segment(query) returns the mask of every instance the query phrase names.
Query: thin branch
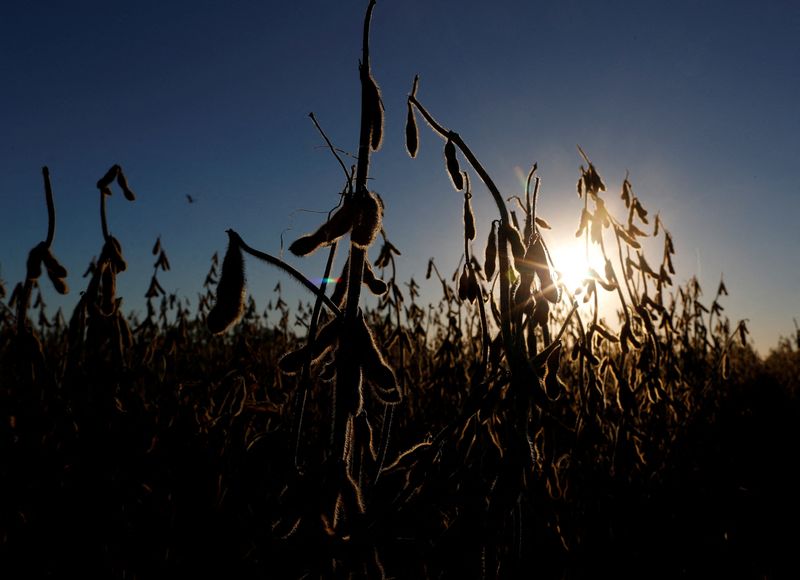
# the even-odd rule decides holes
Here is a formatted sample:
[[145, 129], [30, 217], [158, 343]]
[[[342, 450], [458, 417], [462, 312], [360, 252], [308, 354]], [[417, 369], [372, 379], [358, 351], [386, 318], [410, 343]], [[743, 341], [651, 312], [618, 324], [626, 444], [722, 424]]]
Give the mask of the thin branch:
[[341, 166], [348, 184], [348, 191], [352, 191], [352, 178], [345, 165], [328, 137], [318, 122], [313, 112], [309, 112], [309, 116], [326, 143], [331, 152]]

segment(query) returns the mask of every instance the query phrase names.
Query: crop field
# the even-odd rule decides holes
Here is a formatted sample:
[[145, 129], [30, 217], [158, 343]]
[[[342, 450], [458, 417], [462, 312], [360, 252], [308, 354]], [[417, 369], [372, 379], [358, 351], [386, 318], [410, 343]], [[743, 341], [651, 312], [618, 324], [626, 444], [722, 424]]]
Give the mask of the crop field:
[[[369, 189], [370, 158], [381, 149], [384, 127], [383, 101], [368, 50], [374, 0], [367, 7], [360, 63], [361, 113], [357, 158], [350, 168], [312, 114], [313, 121], [343, 176], [340, 201], [313, 231], [289, 240], [294, 256], [325, 255], [328, 263], [314, 283], [283, 260], [253, 247], [232, 228], [227, 245], [211, 258], [197, 308], [163, 288], [158, 277], [170, 269], [168, 248], [155, 241], [146, 315], [126, 314], [115, 278], [126, 269], [125, 240], [116, 238], [106, 202], [136, 201], [136, 176], [124, 173], [124, 163], [97, 170], [103, 244], [85, 272], [67, 272], [56, 256], [59, 176], [42, 169], [48, 221], [42, 216], [42, 241], [28, 251], [26, 279], [0, 283], [0, 578], [17, 578], [787, 578], [796, 575], [800, 489], [800, 330], [763, 358], [752, 349], [746, 322], [726, 317], [726, 285], [703, 289], [694, 277], [681, 284], [673, 266], [674, 246], [670, 228], [637, 194], [628, 177], [612, 192], [586, 152], [577, 148], [576, 192], [584, 207], [575, 218], [576, 237], [602, 258], [577, 288], [566, 285], [548, 247], [548, 216], [537, 213], [541, 182], [533, 163], [522, 195], [503, 195], [466, 140], [425, 103], [425, 82], [409, 79], [405, 141], [410, 157], [437, 156], [463, 204], [463, 252], [458, 265], [429, 261], [425, 278], [442, 283], [437, 303], [422, 302], [417, 281], [397, 279], [396, 263], [405, 257], [381, 225], [392, 204]], [[291, 309], [279, 283], [268, 296], [247, 293], [245, 271], [261, 268], [265, 261], [309, 298]], [[45, 300], [55, 292], [80, 295], [73, 312], [49, 314]], [[472, 198], [488, 192], [497, 210], [491, 222], [476, 223]], [[439, 137], [442, 152], [418, 148], [422, 131]], [[606, 202], [613, 197], [626, 210], [617, 216]], [[613, 316], [603, 315], [602, 299], [616, 304]]]

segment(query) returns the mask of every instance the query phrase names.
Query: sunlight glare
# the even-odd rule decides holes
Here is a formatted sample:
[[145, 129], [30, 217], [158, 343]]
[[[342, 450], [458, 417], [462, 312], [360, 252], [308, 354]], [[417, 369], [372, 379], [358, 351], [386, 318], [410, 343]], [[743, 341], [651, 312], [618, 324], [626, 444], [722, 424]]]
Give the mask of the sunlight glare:
[[594, 244], [589, 245], [588, 260], [586, 250], [585, 241], [581, 238], [557, 245], [550, 249], [553, 265], [560, 279], [571, 293], [575, 294], [577, 290], [583, 286], [585, 279], [589, 277], [589, 267], [602, 274], [604, 261], [599, 248]]

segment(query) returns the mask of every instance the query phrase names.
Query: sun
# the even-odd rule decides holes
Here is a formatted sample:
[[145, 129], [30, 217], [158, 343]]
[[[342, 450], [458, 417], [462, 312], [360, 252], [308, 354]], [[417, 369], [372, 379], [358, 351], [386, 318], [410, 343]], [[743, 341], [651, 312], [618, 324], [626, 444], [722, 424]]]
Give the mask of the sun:
[[577, 289], [583, 286], [584, 280], [589, 277], [589, 268], [602, 273], [604, 262], [599, 248], [594, 244], [589, 244], [588, 255], [584, 239], [575, 239], [549, 248], [554, 267], [558, 274], [559, 278], [573, 295]]

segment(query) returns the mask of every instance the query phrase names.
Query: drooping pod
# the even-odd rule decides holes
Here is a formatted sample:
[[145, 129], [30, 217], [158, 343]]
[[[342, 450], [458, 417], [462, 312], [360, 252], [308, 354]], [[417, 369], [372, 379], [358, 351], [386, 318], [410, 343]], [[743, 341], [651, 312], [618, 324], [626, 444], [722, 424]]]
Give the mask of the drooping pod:
[[[410, 99], [407, 103], [408, 110], [407, 115], [407, 120], [405, 129], [406, 143], [407, 150], [411, 158], [415, 158], [417, 154], [419, 145], [419, 134], [415, 116]], [[414, 79], [411, 93], [411, 97], [415, 97], [419, 79], [418, 74]]]
[[63, 278], [67, 277], [67, 270], [55, 257], [50, 249], [46, 248], [42, 256], [42, 260], [49, 274], [57, 278]]
[[46, 246], [46, 242], [42, 242], [39, 246], [41, 255], [41, 261], [45, 266], [49, 278], [57, 292], [63, 295], [68, 293], [69, 289], [65, 279], [67, 276], [67, 270], [55, 257], [49, 247]]
[[383, 109], [383, 105], [379, 89], [369, 70], [362, 70], [362, 81], [364, 88], [364, 94], [365, 100], [364, 104], [370, 124], [370, 147], [372, 151], [376, 151], [381, 147], [383, 134], [383, 124], [384, 120]]
[[353, 202], [358, 204], [358, 209], [351, 233], [351, 242], [356, 246], [362, 249], [367, 249], [374, 241], [381, 230], [384, 207], [381, 198], [374, 192], [367, 192], [365, 196]]
[[464, 265], [462, 271], [458, 281], [458, 296], [460, 301], [465, 301], [468, 299], [469, 289], [469, 275], [468, 270], [466, 265]]
[[127, 200], [132, 201], [136, 199], [134, 192], [130, 188], [128, 184], [127, 180], [120, 167], [117, 173], [117, 182]]
[[554, 401], [558, 399], [563, 391], [567, 390], [566, 386], [558, 376], [562, 348], [560, 344], [549, 355], [546, 362], [546, 369], [543, 381], [546, 395], [550, 400]]
[[544, 328], [548, 323], [550, 310], [549, 303], [546, 299], [538, 298], [535, 303], [533, 313], [533, 319], [535, 323]]
[[116, 164], [111, 167], [101, 179], [96, 184], [98, 189], [109, 195], [112, 194], [108, 188], [117, 176], [120, 169], [119, 165]]
[[487, 280], [491, 280], [495, 272], [497, 253], [497, 247], [496, 232], [494, 222], [492, 222], [485, 253], [484, 271]]
[[378, 348], [374, 335], [360, 313], [358, 317], [357, 342], [359, 351], [362, 356], [361, 361], [364, 379], [369, 383], [375, 396], [384, 404], [393, 405], [402, 401], [402, 396], [395, 373], [385, 360]]
[[109, 236], [102, 249], [99, 262], [109, 261], [112, 265], [116, 273], [118, 273], [126, 270], [127, 264], [122, 254], [121, 245], [115, 237]]
[[26, 278], [30, 280], [36, 280], [41, 276], [42, 270], [41, 266], [44, 258], [44, 255], [48, 250], [47, 246], [45, 242], [41, 242], [31, 249], [29, 253], [26, 265]]
[[472, 197], [468, 185], [464, 198], [464, 207], [463, 214], [464, 220], [465, 236], [467, 240], [474, 240], [476, 234], [475, 227], [475, 220], [470, 201], [471, 197]]
[[461, 191], [464, 187], [463, 177], [461, 173], [458, 161], [456, 155], [456, 150], [455, 146], [449, 137], [444, 148], [444, 154], [446, 162], [446, 167], [453, 185], [457, 191]]
[[280, 370], [285, 373], [291, 375], [295, 374], [301, 369], [303, 364], [306, 359], [310, 354], [310, 362], [316, 362], [328, 352], [336, 343], [341, 331], [341, 321], [338, 319], [333, 319], [320, 329], [313, 343], [313, 347], [309, 350], [309, 343], [296, 350], [288, 353], [280, 359], [278, 365]]
[[543, 296], [549, 301], [554, 304], [558, 302], [560, 298], [560, 288], [555, 282], [555, 278], [553, 274], [551, 264], [543, 240], [541, 236], [537, 236], [534, 242], [529, 248], [525, 258], [524, 263], [531, 265], [539, 279]]
[[47, 270], [48, 276], [56, 291], [60, 294], [64, 295], [68, 294], [69, 290], [68, 285], [63, 277], [57, 277], [53, 274], [51, 270]]
[[317, 250], [318, 248], [329, 245], [349, 232], [352, 228], [356, 217], [357, 209], [352, 201], [346, 198], [341, 207], [324, 223], [314, 232], [301, 237], [290, 245], [289, 250], [297, 256], [305, 256]]
[[219, 334], [226, 330], [239, 319], [244, 310], [245, 280], [243, 257], [237, 234], [231, 230], [228, 230], [229, 240], [228, 248], [223, 261], [221, 277], [217, 287], [216, 301], [207, 318], [207, 326], [212, 333]]
[[419, 142], [418, 130], [412, 106], [409, 102], [408, 105], [407, 120], [405, 129], [406, 145], [407, 150], [411, 158], [415, 158], [417, 154]]
[[474, 270], [470, 269], [467, 290], [467, 298], [470, 302], [474, 304], [476, 300], [481, 299], [481, 289], [477, 279], [477, 276]]
[[[515, 228], [507, 223], [504, 226], [504, 230], [505, 236], [511, 246], [513, 256], [515, 261], [515, 265], [524, 259], [526, 250], [519, 232], [516, 228]], [[516, 268], [519, 268], [518, 264]]]
[[362, 279], [363, 283], [368, 287], [373, 294], [380, 296], [386, 293], [388, 287], [386, 283], [378, 278], [376, 276], [369, 261], [365, 261]]

